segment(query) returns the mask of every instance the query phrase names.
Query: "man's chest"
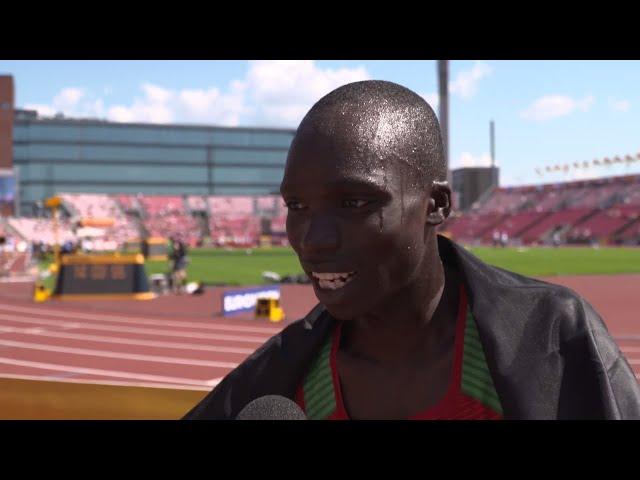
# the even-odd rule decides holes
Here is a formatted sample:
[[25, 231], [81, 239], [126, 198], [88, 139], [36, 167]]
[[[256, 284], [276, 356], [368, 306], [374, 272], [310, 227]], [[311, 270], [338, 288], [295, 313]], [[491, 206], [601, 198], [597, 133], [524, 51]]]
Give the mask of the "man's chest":
[[350, 417], [356, 419], [405, 419], [436, 405], [446, 394], [451, 385], [453, 365], [453, 351], [437, 361], [433, 361], [428, 364], [417, 364], [399, 368], [385, 368], [349, 358], [348, 355], [338, 353], [338, 371], [343, 403]]

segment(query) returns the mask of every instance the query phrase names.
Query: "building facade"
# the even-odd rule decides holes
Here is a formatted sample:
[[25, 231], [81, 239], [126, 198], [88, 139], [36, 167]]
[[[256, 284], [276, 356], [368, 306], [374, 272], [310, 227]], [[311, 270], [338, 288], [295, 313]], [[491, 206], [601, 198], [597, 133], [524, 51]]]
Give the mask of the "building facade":
[[40, 118], [34, 111], [16, 110], [13, 116], [13, 165], [18, 172], [20, 199], [20, 215], [34, 214], [37, 202], [59, 193], [85, 193], [177, 195], [252, 195], [277, 193], [284, 169], [287, 153], [295, 131], [284, 129], [250, 128], [124, 123], [63, 118]]
[[455, 197], [454, 206], [454, 210], [464, 211], [471, 207], [482, 195], [486, 193], [493, 187], [498, 187], [499, 169], [496, 167], [467, 167], [452, 170], [452, 189]]

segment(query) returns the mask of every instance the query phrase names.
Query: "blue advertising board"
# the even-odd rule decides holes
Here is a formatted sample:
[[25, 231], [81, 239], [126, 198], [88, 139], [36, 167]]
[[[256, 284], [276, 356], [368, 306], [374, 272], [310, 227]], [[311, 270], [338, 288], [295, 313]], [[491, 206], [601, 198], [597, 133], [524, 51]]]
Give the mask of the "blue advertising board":
[[271, 298], [280, 299], [280, 286], [270, 286], [268, 287], [263, 287], [228, 291], [223, 293], [222, 300], [223, 315], [226, 316], [234, 314], [255, 311], [258, 298]]

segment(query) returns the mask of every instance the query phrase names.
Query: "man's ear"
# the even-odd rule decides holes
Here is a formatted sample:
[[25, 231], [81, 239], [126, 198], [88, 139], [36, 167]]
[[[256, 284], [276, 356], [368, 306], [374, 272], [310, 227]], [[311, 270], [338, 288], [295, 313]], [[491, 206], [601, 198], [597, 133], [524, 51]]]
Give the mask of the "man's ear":
[[451, 210], [451, 192], [450, 188], [446, 182], [440, 182], [434, 181], [432, 185], [430, 198], [428, 202], [427, 223], [433, 226], [441, 224], [449, 215]]

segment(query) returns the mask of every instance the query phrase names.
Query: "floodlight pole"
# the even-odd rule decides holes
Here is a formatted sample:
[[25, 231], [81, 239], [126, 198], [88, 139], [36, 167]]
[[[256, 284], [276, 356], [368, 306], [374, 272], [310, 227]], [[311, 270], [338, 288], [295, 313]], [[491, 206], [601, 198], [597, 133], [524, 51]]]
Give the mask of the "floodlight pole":
[[438, 79], [439, 99], [439, 120], [442, 136], [443, 150], [447, 171], [447, 182], [451, 187], [451, 174], [449, 160], [448, 112], [448, 105], [449, 101], [448, 96], [448, 77], [449, 69], [448, 60], [437, 60]]

